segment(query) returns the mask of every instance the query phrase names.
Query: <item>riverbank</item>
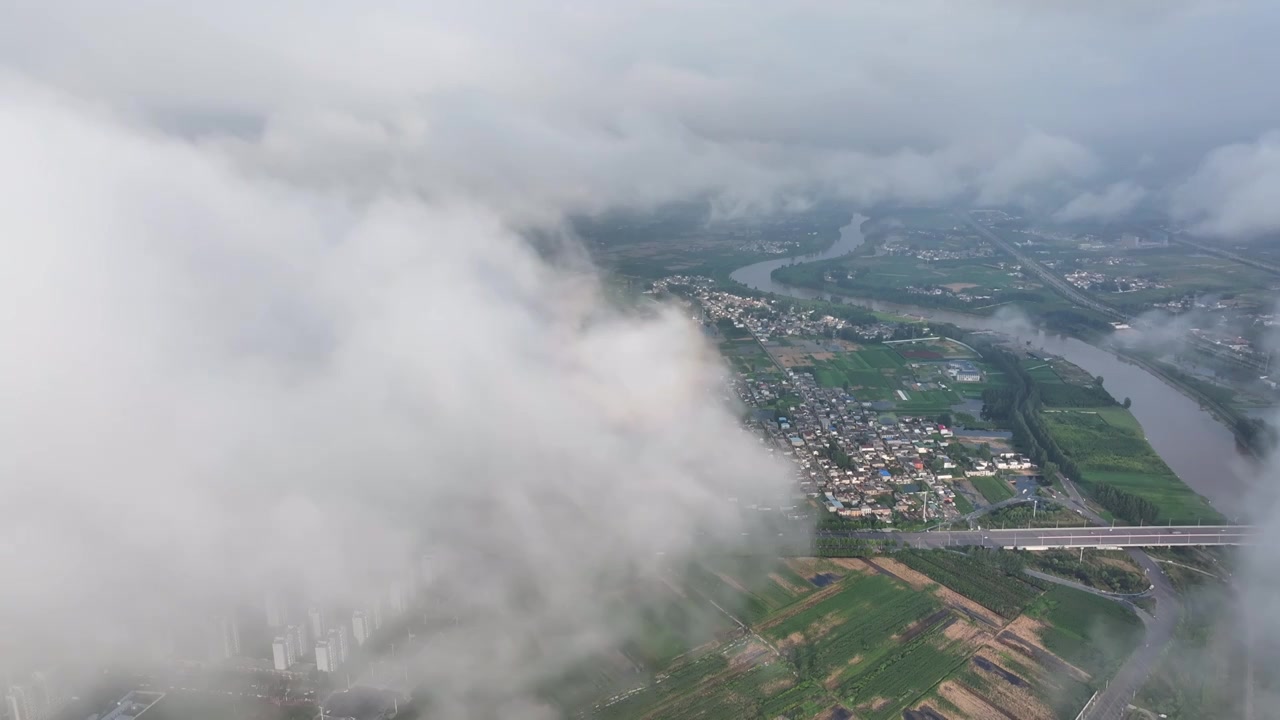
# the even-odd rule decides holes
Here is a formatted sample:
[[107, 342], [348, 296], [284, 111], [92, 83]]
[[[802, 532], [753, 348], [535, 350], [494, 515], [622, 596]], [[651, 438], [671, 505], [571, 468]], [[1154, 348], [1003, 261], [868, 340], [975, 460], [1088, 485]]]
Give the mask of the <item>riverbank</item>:
[[1241, 429], [1242, 424], [1250, 419], [1248, 415], [1217, 400], [1204, 393], [1200, 389], [1168, 372], [1158, 363], [1152, 362], [1138, 355], [1114, 348], [1110, 350], [1120, 359], [1138, 366], [1155, 376], [1190, 399], [1194, 400], [1233, 433], [1241, 450], [1248, 454], [1253, 461], [1261, 462], [1270, 450], [1270, 446], [1256, 436], [1247, 436]]
[[[1190, 375], [1107, 341], [1112, 329], [1102, 316], [1097, 316], [1086, 309], [1048, 309], [1039, 305], [1028, 308], [1016, 302], [1006, 302], [976, 307], [942, 299], [935, 301], [929, 295], [910, 295], [898, 288], [878, 288], [873, 285], [860, 286], [855, 290], [845, 287], [828, 287], [829, 283], [816, 284], [812, 273], [803, 274], [798, 266], [858, 255], [878, 255], [877, 244], [885, 236], [864, 233], [863, 241], [845, 252], [822, 253], [796, 262], [780, 261], [771, 270], [769, 279], [774, 292], [812, 301], [860, 305], [865, 301], [885, 303], [909, 309], [899, 315], [950, 313], [982, 320], [996, 320], [1002, 308], [1008, 308], [1047, 330], [1070, 336], [1111, 353], [1121, 360], [1135, 365], [1158, 378], [1175, 390], [1197, 403], [1234, 435], [1236, 443], [1254, 460], [1261, 460], [1276, 444], [1277, 436], [1261, 422], [1257, 413], [1250, 413], [1209, 394]], [[734, 281], [751, 286], [749, 274], [739, 270], [730, 275]], [[872, 221], [865, 221], [859, 227], [860, 232], [867, 229]], [[1071, 306], [1069, 299], [1059, 298], [1060, 302]]]
[[[756, 291], [832, 306], [851, 305], [871, 311], [926, 322], [946, 323], [970, 332], [1003, 334], [1014, 345], [1058, 356], [1094, 376], [1106, 378], [1104, 386], [1117, 401], [1131, 397], [1133, 415], [1155, 453], [1182, 481], [1226, 516], [1236, 517], [1247, 509], [1242, 502], [1250, 486], [1241, 475], [1235, 430], [1223, 423], [1224, 409], [1200, 395], [1139, 358], [1123, 357], [1093, 338], [1086, 339], [1048, 332], [1018, 318], [971, 315], [952, 311], [893, 303], [867, 298], [839, 297], [832, 302], [812, 289], [791, 287], [772, 278], [772, 270], [805, 259], [789, 258], [737, 269], [731, 275], [732, 281]], [[821, 253], [815, 260], [843, 256], [864, 244], [847, 239], [848, 227], [841, 233], [842, 252]]]

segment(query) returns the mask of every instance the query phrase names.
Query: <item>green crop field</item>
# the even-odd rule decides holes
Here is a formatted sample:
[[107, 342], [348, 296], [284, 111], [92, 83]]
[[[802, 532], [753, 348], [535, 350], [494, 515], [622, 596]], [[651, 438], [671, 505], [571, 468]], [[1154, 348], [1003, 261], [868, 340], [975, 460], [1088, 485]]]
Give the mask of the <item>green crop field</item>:
[[1054, 586], [1028, 609], [1028, 614], [1046, 621], [1048, 625], [1041, 630], [1041, 640], [1047, 649], [1096, 677], [1109, 676], [1138, 644], [1144, 635], [1142, 623], [1131, 609], [1117, 602], [1063, 586]]
[[[833, 651], [832, 641], [839, 639], [861, 649], [872, 649], [899, 629], [936, 609], [937, 603], [931, 596], [913, 592], [908, 587], [886, 576], [854, 574], [841, 581], [841, 590], [785, 618], [765, 623], [760, 631], [768, 637], [781, 640], [797, 632], [802, 636], [811, 635], [820, 643], [827, 643], [825, 651]], [[833, 624], [818, 636], [817, 626]]]
[[713, 676], [726, 670], [729, 666], [728, 660], [720, 654], [712, 652], [682, 665], [661, 676], [661, 682], [654, 682], [639, 692], [630, 695], [618, 702], [600, 709], [595, 715], [601, 718], [634, 718], [670, 700], [693, 690]]
[[1203, 497], [1197, 494], [1173, 474], [1093, 471], [1085, 469], [1084, 480], [1088, 483], [1109, 485], [1149, 500], [1159, 508], [1160, 514], [1157, 522], [1167, 522], [1175, 524], [1216, 523], [1223, 519], [1220, 513], [1213, 509]]
[[1109, 485], [1146, 499], [1155, 504], [1159, 512], [1158, 521], [1189, 523], [1219, 520], [1220, 516], [1204, 500], [1181, 481], [1153, 450], [1141, 432], [1141, 428], [1127, 411], [1120, 407], [1109, 407], [1096, 411], [1048, 411], [1041, 414], [1045, 427], [1063, 451], [1080, 465], [1086, 483]]
[[742, 671], [730, 671], [719, 677], [714, 677], [702, 687], [694, 686], [657, 702], [623, 708], [619, 714], [598, 715], [610, 718], [636, 718], [645, 715], [667, 719], [734, 720], [750, 717], [771, 718], [781, 716], [811, 717], [821, 711], [829, 702], [822, 688], [813, 683], [798, 683], [784, 664], [775, 663], [768, 665], [758, 665]]
[[965, 622], [947, 613], [948, 622], [935, 624], [909, 641], [895, 647], [874, 664], [864, 659], [855, 664], [855, 670], [842, 680], [835, 690], [837, 695], [859, 709], [859, 716], [871, 720], [884, 720], [901, 717], [902, 711], [966, 661], [970, 650], [961, 646], [961, 642], [948, 640], [940, 630], [949, 622]]
[[993, 504], [1012, 497], [1015, 493], [1006, 480], [998, 477], [968, 477], [969, 482], [979, 491], [988, 502]]
[[723, 592], [711, 580], [728, 578], [736, 585], [743, 577], [764, 575], [777, 589], [751, 589], [758, 602], [779, 607], [753, 626], [779, 649], [779, 653], [748, 635], [696, 655], [691, 653], [627, 692], [586, 674], [588, 686], [606, 688], [616, 700], [593, 710], [590, 716], [612, 720], [641, 717], [718, 719], [794, 717], [810, 718], [839, 703], [849, 708], [867, 705], [859, 715], [880, 720], [895, 717], [965, 660], [969, 649], [942, 632], [951, 623], [966, 622], [941, 606], [932, 594], [917, 592], [892, 577], [858, 573], [844, 574], [822, 599], [814, 598], [807, 607], [793, 604], [805, 594], [816, 591], [800, 572], [833, 571], [833, 577], [849, 570], [822, 560], [809, 560], [800, 565], [779, 562], [760, 569], [748, 560], [716, 562], [714, 571], [702, 565], [689, 572], [689, 581], [698, 587], [690, 594], [690, 601], [705, 592]]
[[638, 631], [624, 644], [623, 649], [628, 656], [650, 668], [663, 669], [679, 656], [712, 639], [718, 634], [732, 629], [734, 625], [724, 614], [707, 604], [696, 604], [683, 597], [671, 593], [638, 611]]
[[742, 589], [737, 591], [739, 595], [745, 594], [757, 599], [767, 607], [770, 612], [785, 606], [816, 589], [809, 581], [790, 568], [785, 561], [778, 559], [766, 559], [748, 555], [744, 556], [725, 556], [704, 563], [704, 567], [732, 585]]
[[1134, 433], [1142, 433], [1141, 425], [1129, 410], [1119, 406], [1111, 406], [1095, 408], [1080, 408], [1079, 412], [1089, 411], [1094, 412], [1110, 426], [1128, 430]]
[[884, 348], [875, 348], [857, 351], [854, 355], [865, 362], [869, 367], [879, 369], [896, 369], [904, 366], [906, 362], [904, 358], [892, 349]]
[[815, 380], [823, 387], [847, 387], [861, 401], [893, 400], [898, 398], [894, 392], [900, 386], [897, 378], [891, 374], [886, 374], [884, 370], [865, 367], [866, 363], [852, 360], [854, 353], [839, 356], [835, 359], [816, 361], [814, 365]]
[[953, 405], [962, 401], [961, 397], [956, 393], [950, 390], [904, 390], [910, 399], [906, 401], [897, 400], [896, 408], [899, 412], [911, 414], [936, 414], [948, 412]]
[[1053, 384], [1062, 384], [1063, 382], [1061, 378], [1047, 361], [1039, 360], [1025, 359], [1022, 364], [1027, 370], [1029, 375], [1038, 383]]
[[846, 353], [839, 355], [836, 361], [844, 368], [850, 370], [869, 370], [873, 368], [866, 360], [861, 357], [860, 352]]
[[1035, 598], [1041, 594], [1044, 583], [1024, 575], [1017, 568], [1007, 571], [977, 557], [941, 550], [928, 551], [906, 551], [896, 554], [895, 558], [919, 572], [1007, 618], [1014, 618]]
[[[614, 720], [643, 717], [708, 720], [735, 720], [739, 718], [815, 718], [838, 705], [867, 720], [898, 720], [906, 709], [926, 703], [947, 713], [945, 702], [931, 692], [948, 677], [981, 691], [993, 675], [980, 675], [970, 660], [988, 636], [929, 592], [916, 591], [892, 576], [849, 571], [852, 567], [821, 559], [762, 562], [746, 558], [721, 558], [691, 568], [685, 584], [691, 605], [713, 592], [748, 609], [740, 617], [755, 617], [752, 634], [721, 634], [731, 639], [684, 654], [664, 668], [620, 678], [613, 672], [585, 666], [578, 678], [587, 691], [598, 693], [584, 716]], [[1045, 622], [1040, 639], [1049, 650], [1101, 680], [1129, 653], [1142, 634], [1133, 612], [1112, 601], [1041, 582], [1022, 574], [1017, 554], [908, 551], [893, 554], [896, 560], [1009, 619], [1025, 611]], [[1002, 652], [998, 661], [1025, 680], [1023, 688], [1066, 717], [1077, 711], [1091, 690], [1075, 680], [1058, 676], [1034, 658]], [[819, 593], [806, 576], [830, 571], [835, 583]]]
[[791, 603], [815, 588], [811, 583], [788, 568], [783, 561], [762, 562], [758, 557], [722, 557], [713, 563], [696, 563], [686, 571], [684, 586], [701, 594], [747, 624], [759, 621], [770, 613]]

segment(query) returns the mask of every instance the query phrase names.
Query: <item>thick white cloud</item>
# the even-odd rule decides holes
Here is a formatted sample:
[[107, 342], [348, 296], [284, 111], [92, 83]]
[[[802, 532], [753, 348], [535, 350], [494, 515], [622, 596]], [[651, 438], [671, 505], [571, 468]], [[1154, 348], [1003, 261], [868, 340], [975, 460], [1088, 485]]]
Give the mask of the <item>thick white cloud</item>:
[[1055, 220], [1066, 222], [1085, 220], [1098, 220], [1105, 221], [1115, 219], [1132, 211], [1148, 195], [1144, 188], [1130, 181], [1123, 181], [1108, 185], [1101, 193], [1087, 191], [1077, 196], [1055, 212], [1053, 216]]
[[[122, 9], [84, 0], [23, 4], [21, 22], [0, 25], [0, 62], [36, 79], [187, 131], [231, 130], [248, 135], [263, 164], [330, 186], [398, 184], [404, 191], [494, 193], [505, 206], [536, 216], [629, 203], [650, 204], [699, 192], [722, 196], [724, 208], [768, 208], [796, 194], [842, 193], [856, 202], [968, 199], [1000, 204], [1060, 195], [1056, 205], [1078, 195], [1081, 178], [1124, 168], [1140, 155], [1198, 154], [1236, 134], [1261, 132], [1280, 109], [1280, 101], [1256, 92], [1247, 77], [1280, 53], [1264, 36], [1280, 11], [1261, 1], [1098, 4], [1020, 4], [991, 0], [956, 5], [945, 2], [804, 3], [775, 7], [708, 0], [686, 4], [655, 0], [567, 6], [553, 2], [444, 4], [397, 1], [372, 5], [344, 0], [178, 5], [157, 0], [135, 0]], [[260, 145], [254, 128], [265, 126], [268, 138]], [[1253, 55], [1233, 52], [1245, 43]]]
[[425, 202], [405, 196], [359, 201], [247, 174], [229, 155], [134, 127], [71, 100], [9, 84], [0, 107], [0, 187], [10, 210], [0, 215], [0, 338], [0, 506], [10, 509], [0, 527], [0, 623], [6, 664], [55, 659], [143, 654], [168, 631], [195, 627], [272, 587], [292, 587], [311, 603], [363, 603], [429, 552], [436, 563], [434, 610], [474, 618], [432, 642], [418, 670], [470, 704], [498, 672], [504, 679], [500, 700], [529, 718], [533, 684], [619, 639], [630, 623], [603, 600], [621, 592], [640, 602], [661, 588], [660, 567], [722, 542], [750, 550], [740, 534], [752, 525], [727, 498], [778, 508], [792, 491], [787, 471], [742, 430], [726, 401], [722, 366], [694, 325], [670, 309], [632, 316], [609, 307], [584, 266], [542, 259], [488, 206], [456, 199]]
[[1209, 153], [1194, 174], [1174, 190], [1173, 209], [1177, 217], [1191, 223], [1193, 232], [1218, 237], [1246, 238], [1280, 231], [1280, 204], [1275, 201], [1280, 194], [1280, 131], [1265, 133], [1254, 142], [1226, 145]]

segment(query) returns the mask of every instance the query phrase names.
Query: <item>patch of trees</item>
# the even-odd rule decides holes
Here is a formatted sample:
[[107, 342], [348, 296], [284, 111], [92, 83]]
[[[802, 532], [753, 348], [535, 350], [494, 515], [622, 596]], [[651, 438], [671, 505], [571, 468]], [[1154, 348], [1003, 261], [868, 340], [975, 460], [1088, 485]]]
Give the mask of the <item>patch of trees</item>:
[[1135, 572], [1111, 565], [1095, 564], [1080, 561], [1074, 553], [1060, 550], [1053, 550], [1037, 554], [1033, 559], [1034, 565], [1044, 571], [1062, 577], [1075, 580], [1083, 584], [1115, 592], [1131, 594], [1141, 593], [1148, 588], [1148, 582]]
[[1114, 329], [1107, 321], [1070, 309], [1046, 311], [1041, 317], [1044, 323], [1049, 329], [1067, 334], [1080, 334], [1087, 335], [1099, 333], [1111, 333]]
[[907, 550], [896, 554], [895, 559], [1000, 615], [1007, 618], [1015, 617], [1044, 590], [1045, 583], [1022, 573], [1024, 560], [1015, 553], [1001, 551], [964, 555], [944, 550], [914, 551]]
[[1072, 384], [1047, 383], [1038, 386], [1044, 405], [1051, 407], [1099, 407], [1115, 405], [1117, 401], [1100, 385], [1083, 386]]
[[834, 463], [837, 467], [847, 470], [852, 468], [853, 464], [850, 457], [847, 452], [843, 449], [833, 440], [829, 440], [823, 452], [825, 456]]
[[1065, 453], [1045, 427], [1038, 411], [1042, 405], [1041, 389], [1012, 352], [988, 345], [983, 353], [984, 358], [1004, 372], [1011, 382], [1007, 387], [989, 388], [983, 392], [983, 418], [997, 420], [1010, 427], [1015, 444], [1026, 452], [1033, 462], [1046, 470], [1041, 479], [1042, 484], [1050, 484], [1053, 478], [1048, 469], [1053, 467], [1075, 477], [1080, 477], [1080, 469], [1075, 461]]
[[876, 516], [856, 517], [846, 517], [824, 512], [818, 516], [817, 529], [823, 531], [848, 531], [881, 529], [883, 524]]
[[1131, 523], [1151, 523], [1155, 521], [1159, 513], [1157, 506], [1149, 500], [1109, 485], [1096, 484], [1091, 488], [1093, 496], [1101, 505], [1114, 515]]
[[1280, 438], [1275, 427], [1271, 426], [1263, 419], [1240, 415], [1234, 420], [1234, 428], [1242, 444], [1261, 451], [1264, 455], [1275, 449]]
[[818, 557], [869, 557], [880, 553], [888, 547], [894, 547], [898, 546], [898, 541], [883, 541], [857, 538], [839, 537], [819, 537], [814, 540], [814, 554]]
[[716, 321], [716, 326], [723, 337], [730, 339], [738, 339], [747, 337], [751, 334], [744, 328], [737, 327], [731, 319], [726, 317], [722, 317]]

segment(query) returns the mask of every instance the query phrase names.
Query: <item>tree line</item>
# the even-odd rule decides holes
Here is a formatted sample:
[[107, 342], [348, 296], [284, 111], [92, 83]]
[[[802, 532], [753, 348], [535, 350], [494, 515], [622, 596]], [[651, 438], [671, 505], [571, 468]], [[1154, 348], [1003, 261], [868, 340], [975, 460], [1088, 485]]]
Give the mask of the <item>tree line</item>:
[[[1059, 472], [1081, 480], [1083, 474], [1077, 462], [1066, 454], [1054, 439], [1040, 418], [1039, 411], [1043, 403], [1039, 386], [1019, 361], [1015, 354], [992, 345], [985, 345], [981, 350], [983, 357], [1005, 373], [1012, 383], [1008, 387], [990, 388], [983, 392], [982, 417], [999, 421], [1011, 427], [1015, 444], [1024, 449], [1034, 462], [1044, 469], [1043, 484], [1049, 484], [1053, 475]], [[1153, 522], [1158, 515], [1158, 508], [1148, 500], [1114, 487], [1089, 483], [1088, 487], [1096, 500], [1113, 515], [1130, 523]]]

